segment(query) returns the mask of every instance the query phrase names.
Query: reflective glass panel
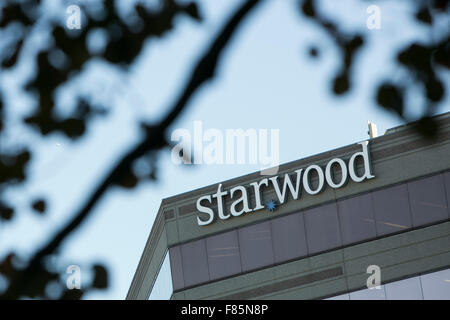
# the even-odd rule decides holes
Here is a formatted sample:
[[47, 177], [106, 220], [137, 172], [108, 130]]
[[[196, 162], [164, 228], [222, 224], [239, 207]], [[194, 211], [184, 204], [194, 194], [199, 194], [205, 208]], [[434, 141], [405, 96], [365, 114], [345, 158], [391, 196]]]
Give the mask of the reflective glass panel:
[[333, 203], [305, 211], [304, 214], [306, 233], [309, 253], [314, 253], [341, 246], [341, 241], [338, 218], [337, 213], [336, 204]]
[[220, 278], [239, 273], [241, 272], [241, 266], [237, 231], [232, 231], [207, 238], [207, 249], [209, 269], [211, 280]]
[[384, 291], [384, 286], [380, 286], [380, 289], [372, 288], [374, 289], [365, 289], [353, 292], [350, 293], [350, 300], [386, 300], [385, 289]]
[[184, 280], [183, 276], [182, 261], [180, 245], [169, 249], [170, 263], [171, 268], [172, 280], [173, 289], [176, 290], [180, 289], [184, 287]]
[[372, 193], [372, 195], [377, 232], [378, 236], [387, 234], [406, 230], [412, 226], [411, 217], [409, 207], [408, 194], [406, 185], [400, 185], [377, 191]]
[[169, 255], [167, 252], [166, 254], [154, 284], [150, 295], [148, 300], [170, 300], [173, 291], [171, 277], [171, 267], [170, 262]]
[[388, 300], [423, 300], [421, 285], [419, 277], [411, 278], [393, 282], [385, 285], [386, 291], [386, 295]]
[[273, 243], [275, 258], [275, 262], [280, 262], [307, 255], [306, 241], [303, 218], [303, 214], [293, 214], [272, 220], [272, 231]]
[[198, 240], [188, 243], [181, 245], [182, 263], [183, 267], [183, 271], [185, 286], [195, 285], [199, 283], [209, 281], [209, 273], [207, 261], [206, 248], [205, 239]]
[[420, 276], [422, 285], [423, 295], [425, 300], [450, 300], [450, 269], [440, 271]]
[[344, 245], [376, 237], [376, 230], [373, 212], [373, 207], [371, 194], [366, 194], [336, 202], [337, 203], [342, 235]]
[[408, 188], [412, 217], [414, 226], [418, 226], [446, 219], [448, 218], [448, 211], [444, 183], [444, 179], [442, 175], [437, 175], [409, 183], [408, 184]]
[[240, 251], [242, 262], [242, 267], [243, 271], [246, 271], [270, 265], [274, 263], [274, 256], [272, 246], [272, 239], [271, 235], [270, 222], [260, 223], [239, 229], [239, 239]]

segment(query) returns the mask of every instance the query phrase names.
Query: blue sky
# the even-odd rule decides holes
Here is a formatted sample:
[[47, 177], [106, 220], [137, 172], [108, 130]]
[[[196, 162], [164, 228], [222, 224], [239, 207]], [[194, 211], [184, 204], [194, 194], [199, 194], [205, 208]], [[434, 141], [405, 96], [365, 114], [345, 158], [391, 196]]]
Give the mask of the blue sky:
[[[370, 2], [352, 1], [324, 1], [324, 10], [337, 19], [342, 27], [349, 30], [359, 30], [368, 36], [368, 44], [357, 58], [353, 90], [342, 98], [331, 95], [329, 79], [338, 66], [337, 51], [327, 36], [299, 14], [296, 0], [274, 0], [261, 5], [243, 25], [224, 56], [215, 81], [203, 87], [194, 97], [183, 115], [172, 127], [192, 129], [194, 120], [202, 120], [205, 129], [280, 129], [280, 162], [283, 163], [367, 139], [367, 120], [377, 123], [380, 135], [388, 128], [403, 124], [399, 119], [376, 106], [373, 101], [374, 87], [377, 81], [401, 72], [393, 62], [393, 50], [413, 39], [428, 39], [424, 29], [409, 18], [411, 9], [406, 2], [380, 2], [382, 17], [381, 30], [366, 29], [366, 9]], [[139, 137], [137, 119], [158, 120], [176, 96], [186, 79], [193, 64], [228, 16], [241, 1], [235, 0], [200, 1], [205, 22], [197, 24], [186, 18], [178, 18], [175, 30], [161, 40], [151, 40], [126, 77], [117, 76], [117, 72], [101, 64], [93, 65], [90, 73], [75, 84], [73, 90], [96, 90], [101, 101], [111, 103], [111, 111], [106, 119], [99, 119], [90, 124], [88, 136], [74, 143], [56, 134], [45, 141], [32, 140], [36, 157], [29, 171], [31, 179], [24, 188], [9, 191], [8, 196], [22, 209], [12, 223], [0, 224], [0, 257], [14, 248], [25, 255], [34, 251], [76, 211], [99, 181], [122, 155]], [[258, 165], [219, 165], [180, 167], [171, 162], [169, 149], [160, 154], [158, 182], [145, 183], [130, 192], [117, 188], [111, 189], [98, 204], [83, 227], [71, 236], [63, 248], [63, 266], [77, 263], [83, 270], [93, 262], [104, 262], [111, 273], [109, 290], [91, 292], [86, 299], [121, 299], [125, 297], [162, 199], [180, 193], [259, 170]], [[45, 217], [39, 217], [29, 211], [27, 198], [44, 195], [49, 201], [49, 210]], [[312, 60], [306, 50], [314, 43], [321, 49], [319, 59]], [[438, 112], [450, 111], [447, 94], [444, 106]]]

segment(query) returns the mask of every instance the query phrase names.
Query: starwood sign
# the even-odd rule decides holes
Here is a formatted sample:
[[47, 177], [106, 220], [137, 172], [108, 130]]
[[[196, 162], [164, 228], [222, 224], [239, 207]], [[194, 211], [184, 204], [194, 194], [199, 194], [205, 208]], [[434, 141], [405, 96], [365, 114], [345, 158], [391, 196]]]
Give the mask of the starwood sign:
[[[262, 203], [260, 190], [262, 186], [269, 187], [269, 180], [276, 193], [280, 205], [286, 201], [288, 188], [294, 200], [298, 199], [301, 193], [301, 181], [304, 190], [309, 194], [315, 195], [321, 192], [325, 186], [325, 181], [332, 188], [337, 189], [342, 187], [346, 184], [349, 175], [354, 182], [359, 183], [367, 179], [371, 179], [375, 177], [372, 173], [369, 151], [368, 147], [369, 141], [364, 141], [357, 144], [362, 145], [362, 150], [353, 154], [348, 161], [348, 168], [345, 161], [339, 158], [335, 158], [329, 161], [325, 168], [325, 173], [319, 165], [312, 164], [305, 169], [294, 170], [296, 174], [295, 187], [292, 181], [289, 173], [284, 175], [284, 182], [280, 191], [280, 185], [278, 180], [279, 176], [263, 179], [258, 182], [254, 182], [250, 184], [254, 193], [255, 203], [255, 207], [250, 209], [249, 205], [247, 189], [243, 186], [238, 186], [234, 187], [228, 191], [222, 191], [222, 184], [219, 184], [216, 194], [202, 196], [197, 201], [197, 210], [208, 215], [208, 219], [203, 219], [197, 216], [198, 225], [203, 226], [211, 224], [214, 220], [215, 214], [212, 208], [201, 204], [206, 203], [212, 204], [213, 198], [217, 199], [217, 214], [219, 219], [223, 220], [264, 209], [266, 206]], [[359, 176], [356, 171], [355, 164], [357, 157], [362, 157], [364, 165], [364, 173]], [[224, 212], [224, 197], [229, 194], [232, 199], [237, 199], [230, 204], [229, 212]], [[311, 181], [310, 177], [314, 171], [318, 178], [317, 186], [311, 186]], [[340, 180], [336, 181], [334, 173], [334, 167], [339, 167], [341, 172]], [[240, 207], [239, 211], [236, 207]]]

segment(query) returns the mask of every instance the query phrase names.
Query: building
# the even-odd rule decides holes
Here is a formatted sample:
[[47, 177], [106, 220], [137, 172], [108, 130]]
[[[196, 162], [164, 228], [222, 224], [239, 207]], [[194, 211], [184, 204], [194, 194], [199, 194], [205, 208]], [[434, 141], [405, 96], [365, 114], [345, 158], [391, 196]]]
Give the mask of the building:
[[[275, 176], [263, 176], [258, 172], [168, 198], [163, 200], [130, 287], [127, 299], [373, 299], [450, 299], [450, 112], [436, 117], [441, 130], [435, 140], [426, 140], [414, 130], [415, 123], [390, 129], [381, 136], [282, 165]], [[378, 284], [377, 279], [382, 283], [376, 288], [367, 289]]]

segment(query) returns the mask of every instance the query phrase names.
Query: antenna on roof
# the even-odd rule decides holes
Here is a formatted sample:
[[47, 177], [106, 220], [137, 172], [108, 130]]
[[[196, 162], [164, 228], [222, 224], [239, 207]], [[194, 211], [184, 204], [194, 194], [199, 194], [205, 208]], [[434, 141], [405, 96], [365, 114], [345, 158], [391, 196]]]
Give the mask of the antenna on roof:
[[369, 134], [370, 138], [374, 138], [378, 137], [378, 133], [376, 124], [369, 121], [368, 122], [368, 136]]

